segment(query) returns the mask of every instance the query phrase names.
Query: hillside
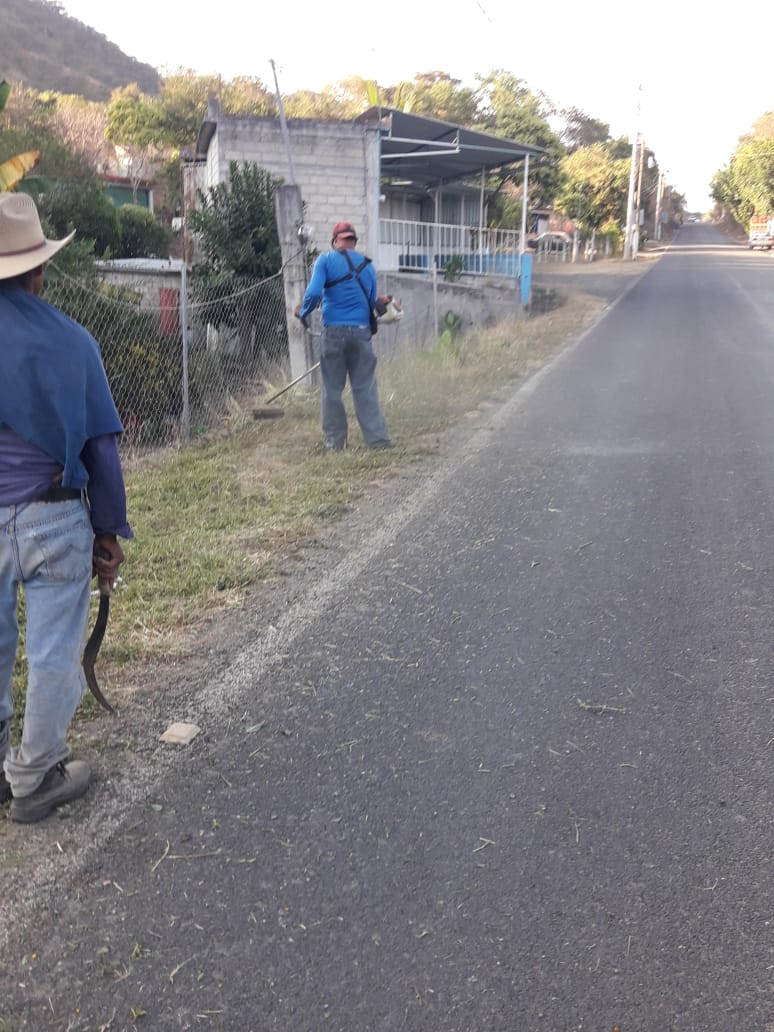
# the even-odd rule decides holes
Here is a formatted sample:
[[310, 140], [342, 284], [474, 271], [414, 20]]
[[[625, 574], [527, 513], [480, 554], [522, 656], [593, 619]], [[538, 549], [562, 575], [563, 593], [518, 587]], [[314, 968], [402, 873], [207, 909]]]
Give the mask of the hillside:
[[160, 76], [155, 69], [128, 56], [101, 34], [66, 14], [56, 0], [2, 0], [2, 29], [0, 33], [0, 78], [36, 89], [78, 94], [88, 99], [106, 101], [114, 88], [136, 82], [145, 93], [154, 94], [159, 90]]

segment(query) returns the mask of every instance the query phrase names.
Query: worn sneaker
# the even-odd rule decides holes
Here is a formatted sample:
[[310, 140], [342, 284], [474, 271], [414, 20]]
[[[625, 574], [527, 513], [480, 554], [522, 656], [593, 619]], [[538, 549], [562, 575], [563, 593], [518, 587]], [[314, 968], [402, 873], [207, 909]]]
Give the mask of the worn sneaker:
[[9, 814], [11, 820], [22, 823], [34, 823], [48, 816], [56, 807], [82, 796], [86, 791], [90, 782], [91, 772], [89, 767], [84, 761], [69, 761], [59, 763], [50, 769], [39, 786], [31, 795], [18, 798], [14, 797], [11, 803]]

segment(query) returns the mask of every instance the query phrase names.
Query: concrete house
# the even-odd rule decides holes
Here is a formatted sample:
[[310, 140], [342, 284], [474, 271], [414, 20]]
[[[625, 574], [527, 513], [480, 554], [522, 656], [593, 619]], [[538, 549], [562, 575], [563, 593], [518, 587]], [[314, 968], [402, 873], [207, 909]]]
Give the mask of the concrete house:
[[[467, 327], [521, 315], [529, 277], [520, 278], [527, 237], [526, 226], [527, 188], [530, 161], [543, 157], [543, 150], [432, 118], [426, 118], [391, 108], [373, 107], [351, 121], [222, 115], [216, 102], [211, 100], [197, 140], [195, 159], [184, 166], [184, 198], [187, 211], [196, 204], [198, 195], [228, 180], [230, 163], [254, 162], [300, 194], [307, 247], [322, 252], [330, 246], [332, 226], [344, 218], [357, 227], [360, 248], [375, 261], [381, 291], [403, 300], [404, 319], [378, 335], [381, 349], [397, 347], [400, 339], [431, 343], [450, 315]], [[495, 170], [514, 165], [520, 167], [526, 201], [521, 230], [492, 230], [487, 227], [486, 176]], [[308, 343], [293, 316], [293, 303], [301, 298], [286, 282], [286, 320], [291, 374], [300, 375], [314, 360]]]
[[378, 268], [386, 272], [442, 270], [456, 254], [464, 272], [475, 274], [518, 275], [518, 255], [524, 250], [525, 226], [521, 232], [488, 230], [484, 179], [493, 170], [518, 164], [522, 169], [526, 188], [530, 160], [543, 156], [543, 149], [391, 108], [372, 107], [353, 121], [290, 119], [284, 126], [277, 117], [222, 116], [216, 102], [211, 100], [197, 140], [196, 159], [186, 168], [187, 204], [193, 200], [197, 189], [205, 191], [227, 180], [230, 162], [254, 162], [287, 183], [299, 186], [304, 205], [305, 218], [312, 231], [310, 246], [322, 251], [330, 245], [330, 227], [343, 218], [356, 224], [362, 248], [372, 256]]
[[188, 182], [195, 180], [196, 188], [186, 190], [187, 203], [197, 187], [204, 192], [228, 180], [230, 163], [254, 162], [285, 183], [298, 185], [305, 205], [305, 218], [314, 231], [309, 245], [323, 251], [329, 245], [331, 227], [344, 217], [357, 226], [362, 244], [373, 251], [378, 222], [379, 166], [378, 128], [366, 128], [351, 122], [312, 120], [289, 120], [286, 138], [278, 118], [268, 117], [228, 116], [220, 114], [217, 103], [211, 100], [197, 142], [195, 163], [189, 165], [184, 175]]

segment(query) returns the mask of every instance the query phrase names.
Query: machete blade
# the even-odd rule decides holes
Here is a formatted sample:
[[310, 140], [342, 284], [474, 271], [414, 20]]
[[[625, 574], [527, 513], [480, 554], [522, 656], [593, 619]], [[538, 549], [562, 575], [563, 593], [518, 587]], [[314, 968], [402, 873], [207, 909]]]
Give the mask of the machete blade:
[[96, 658], [102, 643], [109, 618], [110, 600], [110, 583], [100, 580], [99, 584], [100, 592], [100, 598], [98, 614], [94, 626], [84, 650], [82, 664], [87, 684], [93, 696], [101, 706], [111, 713], [115, 713], [115, 709], [107, 702], [98, 684], [94, 670]]

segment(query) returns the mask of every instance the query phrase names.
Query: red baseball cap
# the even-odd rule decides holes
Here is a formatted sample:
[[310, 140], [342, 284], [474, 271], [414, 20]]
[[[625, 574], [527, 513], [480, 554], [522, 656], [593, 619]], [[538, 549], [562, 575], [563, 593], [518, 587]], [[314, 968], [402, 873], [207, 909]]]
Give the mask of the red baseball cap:
[[349, 222], [345, 221], [340, 221], [334, 227], [332, 233], [332, 246], [338, 237], [352, 238], [357, 242], [357, 234], [353, 225]]

